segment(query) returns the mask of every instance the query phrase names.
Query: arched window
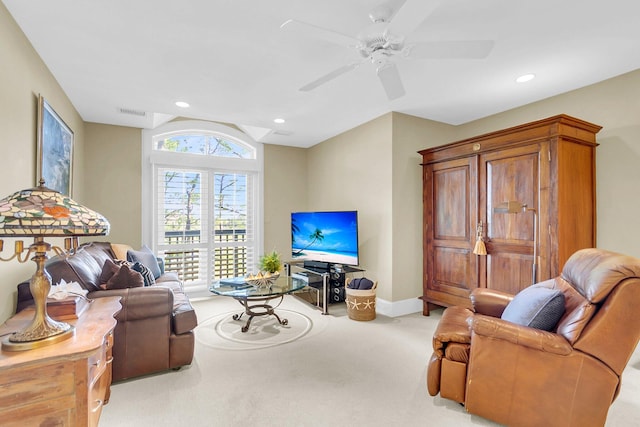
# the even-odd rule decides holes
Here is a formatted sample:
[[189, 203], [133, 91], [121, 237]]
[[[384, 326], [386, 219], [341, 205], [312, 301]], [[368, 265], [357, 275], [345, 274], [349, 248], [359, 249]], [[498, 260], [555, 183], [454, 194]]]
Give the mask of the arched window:
[[204, 290], [214, 280], [227, 277], [241, 276], [253, 271], [262, 248], [262, 208], [263, 154], [262, 145], [241, 132], [229, 127], [210, 122], [190, 121], [177, 121], [143, 132], [143, 192], [146, 196], [143, 205], [143, 241], [165, 260], [165, 270], [177, 272], [183, 280], [187, 291]]

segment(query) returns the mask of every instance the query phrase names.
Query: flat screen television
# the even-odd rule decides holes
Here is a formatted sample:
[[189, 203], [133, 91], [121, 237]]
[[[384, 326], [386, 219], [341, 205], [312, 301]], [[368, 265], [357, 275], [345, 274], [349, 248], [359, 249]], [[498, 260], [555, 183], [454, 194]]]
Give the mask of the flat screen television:
[[291, 214], [291, 220], [292, 260], [297, 261], [318, 261], [332, 264], [353, 265], [358, 265], [358, 224], [357, 211], [332, 211], [328, 212], [295, 212]]

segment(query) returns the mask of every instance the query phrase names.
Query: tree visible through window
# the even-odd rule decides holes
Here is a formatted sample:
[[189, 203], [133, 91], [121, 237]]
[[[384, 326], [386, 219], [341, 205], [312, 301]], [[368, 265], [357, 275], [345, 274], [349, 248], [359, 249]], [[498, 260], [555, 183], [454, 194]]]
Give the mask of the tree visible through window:
[[154, 149], [159, 150], [184, 153], [211, 155], [221, 157], [254, 158], [255, 154], [251, 148], [216, 136], [209, 135], [182, 134], [156, 140]]
[[201, 219], [200, 203], [201, 199], [200, 188], [201, 174], [176, 171], [166, 171], [164, 174], [164, 201], [165, 205], [164, 214], [164, 219], [165, 229], [171, 231], [177, 231], [181, 230], [188, 231], [199, 229]]

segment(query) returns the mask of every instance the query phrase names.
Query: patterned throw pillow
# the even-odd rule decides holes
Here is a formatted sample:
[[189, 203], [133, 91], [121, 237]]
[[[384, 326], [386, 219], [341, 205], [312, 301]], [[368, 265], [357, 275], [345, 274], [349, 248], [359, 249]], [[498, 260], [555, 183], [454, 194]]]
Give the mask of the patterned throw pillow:
[[131, 268], [142, 275], [144, 282], [144, 286], [151, 286], [155, 284], [155, 279], [152, 273], [149, 268], [148, 268], [143, 264], [139, 262], [134, 262]]

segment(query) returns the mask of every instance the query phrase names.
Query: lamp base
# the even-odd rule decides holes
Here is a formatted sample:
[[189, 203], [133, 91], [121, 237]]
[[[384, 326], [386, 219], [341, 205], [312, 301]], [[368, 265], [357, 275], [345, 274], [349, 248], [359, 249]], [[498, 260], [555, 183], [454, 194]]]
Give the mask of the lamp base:
[[2, 340], [2, 350], [7, 351], [22, 351], [34, 349], [54, 344], [65, 340], [73, 336], [75, 330], [74, 326], [66, 323], [51, 320], [47, 325], [46, 332], [41, 332], [39, 337], [34, 337], [33, 332], [27, 332], [19, 331]]

